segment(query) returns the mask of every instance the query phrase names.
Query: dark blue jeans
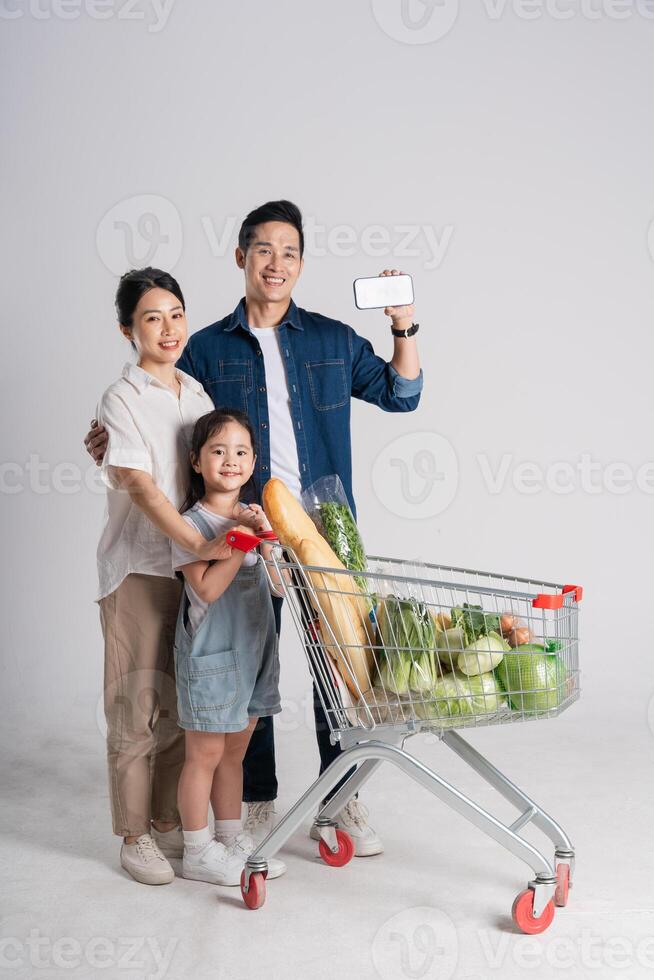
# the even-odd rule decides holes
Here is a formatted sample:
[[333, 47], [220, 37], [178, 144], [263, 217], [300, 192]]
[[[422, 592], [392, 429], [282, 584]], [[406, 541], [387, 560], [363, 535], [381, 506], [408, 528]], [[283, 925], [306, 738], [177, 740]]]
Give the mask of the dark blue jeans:
[[[277, 798], [278, 788], [276, 773], [273, 717], [260, 718], [251, 738], [243, 763], [244, 778], [243, 799], [245, 803], [272, 800]], [[332, 745], [330, 739], [330, 731], [315, 683], [313, 688], [315, 727], [320, 759], [320, 775], [341, 752], [340, 744]], [[272, 600], [274, 608], [276, 625], [278, 636], [280, 632], [283, 599], [273, 596]], [[347, 772], [325, 799], [329, 799], [353, 772], [354, 768]]]

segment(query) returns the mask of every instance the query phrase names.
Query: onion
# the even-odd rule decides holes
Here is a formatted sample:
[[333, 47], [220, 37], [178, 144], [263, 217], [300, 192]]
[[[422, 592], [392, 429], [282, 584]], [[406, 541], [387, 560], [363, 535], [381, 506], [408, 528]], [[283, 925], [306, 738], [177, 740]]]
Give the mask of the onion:
[[511, 647], [515, 648], [515, 647], [530, 643], [532, 639], [532, 633], [528, 627], [518, 627], [511, 630], [508, 636], [508, 641]]

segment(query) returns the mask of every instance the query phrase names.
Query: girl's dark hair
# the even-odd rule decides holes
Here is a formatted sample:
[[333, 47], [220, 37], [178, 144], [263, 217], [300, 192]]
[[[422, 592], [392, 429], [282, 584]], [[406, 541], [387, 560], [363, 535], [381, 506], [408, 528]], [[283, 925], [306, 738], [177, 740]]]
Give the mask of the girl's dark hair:
[[[191, 460], [199, 461], [201, 449], [212, 436], [220, 432], [228, 422], [235, 422], [245, 428], [249, 435], [254, 453], [256, 453], [255, 433], [251, 422], [247, 414], [237, 409], [225, 408], [219, 408], [200, 417], [196, 422], [192, 433], [189, 464], [189, 492], [181, 509], [182, 513], [189, 509], [204, 496], [206, 491], [203, 477], [193, 469]], [[245, 502], [252, 502], [256, 496], [253, 476], [241, 489], [241, 496]]]
[[300, 246], [300, 257], [304, 251], [304, 236], [302, 224], [302, 215], [300, 209], [294, 204], [287, 200], [281, 200], [268, 202], [250, 212], [243, 221], [239, 233], [238, 245], [245, 254], [251, 243], [256, 227], [264, 223], [272, 221], [285, 222], [290, 224], [298, 231]]
[[185, 311], [185, 301], [179, 285], [175, 279], [168, 273], [152, 267], [148, 267], [141, 269], [131, 269], [121, 277], [115, 297], [115, 304], [118, 320], [121, 325], [129, 327], [133, 326], [133, 318], [134, 312], [142, 296], [152, 288], [162, 288], [172, 293], [179, 301]]

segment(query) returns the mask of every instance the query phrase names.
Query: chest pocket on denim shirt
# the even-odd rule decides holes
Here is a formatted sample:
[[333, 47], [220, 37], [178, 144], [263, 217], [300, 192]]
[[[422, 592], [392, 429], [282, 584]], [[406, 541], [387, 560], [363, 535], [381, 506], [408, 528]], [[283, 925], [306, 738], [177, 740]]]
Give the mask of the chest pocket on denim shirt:
[[347, 383], [344, 360], [339, 359], [314, 362], [306, 362], [306, 369], [313, 403], [316, 409], [321, 411], [338, 408], [347, 404], [350, 394]]
[[248, 407], [247, 396], [253, 390], [252, 365], [249, 360], [219, 360], [219, 375], [207, 380], [205, 385], [213, 401], [216, 408], [232, 408], [247, 412]]

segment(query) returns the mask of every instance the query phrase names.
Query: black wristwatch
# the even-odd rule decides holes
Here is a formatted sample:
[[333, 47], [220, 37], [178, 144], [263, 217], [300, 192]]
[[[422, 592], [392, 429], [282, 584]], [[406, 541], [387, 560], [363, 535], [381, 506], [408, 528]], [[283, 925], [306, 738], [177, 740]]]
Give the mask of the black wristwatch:
[[392, 333], [394, 336], [406, 338], [414, 336], [418, 332], [419, 328], [419, 323], [413, 323], [411, 327], [404, 330], [399, 330], [392, 327]]

